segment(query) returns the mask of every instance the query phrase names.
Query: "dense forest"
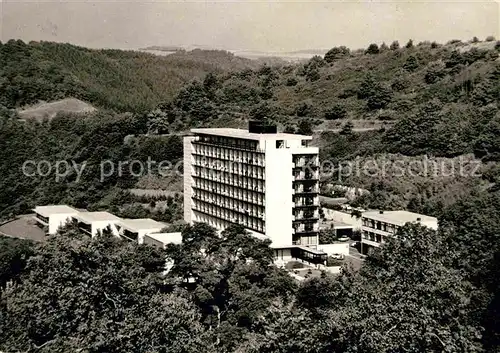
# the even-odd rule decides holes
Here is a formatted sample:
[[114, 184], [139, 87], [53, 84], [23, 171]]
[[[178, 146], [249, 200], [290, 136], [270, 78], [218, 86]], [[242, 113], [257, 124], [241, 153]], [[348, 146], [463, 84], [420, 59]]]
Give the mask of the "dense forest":
[[[36, 205], [64, 203], [91, 210], [107, 210], [126, 218], [150, 217], [173, 224], [182, 218], [182, 196], [137, 196], [128, 191], [136, 186], [155, 184], [128, 172], [101, 177], [101, 162], [167, 160], [175, 164], [182, 158], [181, 134], [191, 127], [245, 126], [249, 118], [276, 123], [282, 131], [313, 134], [322, 160], [336, 163], [397, 161], [410, 169], [421, 159], [448, 165], [456, 172], [463, 164], [469, 173], [427, 174], [398, 176], [389, 165], [388, 174], [345, 174], [337, 167], [321, 180], [323, 190], [333, 183], [368, 189], [351, 203], [367, 208], [408, 209], [439, 217], [439, 232], [413, 226], [404, 227], [396, 238], [371, 255], [358, 273], [346, 267], [337, 278], [327, 274], [298, 284], [282, 270], [272, 266], [272, 253], [267, 243], [252, 238], [237, 226], [229, 229], [219, 237], [209, 226], [184, 227], [182, 244], [164, 250], [125, 243], [109, 237], [88, 239], [71, 226], [42, 243], [0, 238], [0, 351], [84, 352], [137, 351], [144, 352], [499, 352], [499, 311], [500, 207], [500, 44], [490, 38], [486, 41], [437, 43], [371, 44], [364, 51], [335, 46], [323, 57], [317, 56], [303, 63], [256, 66], [253, 62], [222, 52], [189, 52], [163, 57], [132, 51], [91, 50], [66, 44], [10, 41], [0, 46], [0, 221], [28, 212]], [[84, 116], [64, 114], [41, 121], [19, 119], [18, 112], [24, 105], [75, 97], [92, 104], [98, 111]], [[48, 165], [26, 176], [25, 161], [42, 161], [85, 167], [81, 176], [75, 168], [57, 180]], [[165, 254], [175, 263], [169, 273], [163, 273]], [[162, 185], [176, 184], [175, 177], [170, 175]], [[158, 170], [153, 170], [154, 177], [161, 181]]]
[[[215, 230], [202, 224], [184, 228], [182, 245], [170, 245], [164, 250], [147, 245], [128, 243], [106, 234], [91, 240], [71, 225], [44, 243], [32, 244], [10, 239], [2, 239], [0, 276], [3, 285], [11, 283], [1, 291], [0, 330], [0, 349], [4, 351], [78, 352], [290, 352], [494, 352], [498, 345], [498, 242], [494, 242], [499, 231], [500, 218], [497, 210], [500, 200], [499, 193], [491, 196], [491, 207], [479, 210], [476, 199], [447, 209], [440, 233], [417, 225], [407, 225], [382, 248], [369, 256], [359, 273], [347, 268], [337, 278], [327, 273], [298, 284], [286, 271], [273, 266], [273, 253], [267, 241], [256, 239], [237, 226], [228, 228], [219, 236]], [[164, 274], [165, 255], [174, 266]]]

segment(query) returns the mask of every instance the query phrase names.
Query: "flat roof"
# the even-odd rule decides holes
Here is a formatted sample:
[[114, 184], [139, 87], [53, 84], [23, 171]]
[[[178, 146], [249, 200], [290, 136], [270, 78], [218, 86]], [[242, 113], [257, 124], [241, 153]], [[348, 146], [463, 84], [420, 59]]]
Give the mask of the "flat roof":
[[180, 232], [175, 232], [171, 233], [155, 233], [147, 234], [146, 237], [148, 237], [164, 244], [172, 243], [176, 244], [180, 244], [182, 241], [182, 233]]
[[333, 224], [333, 228], [339, 229], [354, 228], [354, 225], [346, 223], [341, 222], [337, 222], [333, 221], [332, 224]]
[[284, 133], [266, 133], [262, 134], [256, 133], [251, 133], [247, 131], [249, 130], [230, 128], [195, 128], [190, 131], [195, 134], [202, 134], [238, 138], [254, 140], [312, 140], [312, 136], [294, 134]]
[[119, 221], [122, 219], [108, 212], [79, 212], [75, 217], [79, 219], [81, 221], [85, 223], [90, 223], [100, 221]]
[[162, 229], [162, 228], [166, 227], [166, 224], [154, 220], [149, 218], [145, 218], [141, 219], [122, 219], [119, 224], [130, 231], [135, 232], [142, 230]]
[[49, 217], [50, 215], [61, 214], [75, 214], [79, 213], [79, 211], [69, 206], [65, 205], [48, 205], [44, 206], [38, 206], [33, 209], [34, 212], [41, 215], [45, 217]]
[[364, 217], [380, 221], [398, 225], [403, 225], [409, 222], [416, 222], [419, 217], [421, 222], [437, 222], [437, 218], [429, 216], [411, 212], [402, 210], [396, 211], [384, 211], [381, 214], [380, 211], [369, 211], [362, 213], [362, 217]]

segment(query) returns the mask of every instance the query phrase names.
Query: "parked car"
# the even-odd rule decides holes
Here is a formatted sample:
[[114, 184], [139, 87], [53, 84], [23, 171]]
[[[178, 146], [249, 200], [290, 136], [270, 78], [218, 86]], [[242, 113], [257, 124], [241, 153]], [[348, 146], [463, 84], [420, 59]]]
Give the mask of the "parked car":
[[347, 237], [342, 237], [338, 239], [339, 241], [344, 242], [348, 241], [350, 239]]
[[331, 254], [331, 257], [335, 259], [342, 260], [344, 259], [344, 254], [343, 254], [333, 253], [335, 254]]
[[349, 245], [352, 247], [358, 247], [360, 242], [358, 241], [354, 241], [356, 242], [353, 242]]

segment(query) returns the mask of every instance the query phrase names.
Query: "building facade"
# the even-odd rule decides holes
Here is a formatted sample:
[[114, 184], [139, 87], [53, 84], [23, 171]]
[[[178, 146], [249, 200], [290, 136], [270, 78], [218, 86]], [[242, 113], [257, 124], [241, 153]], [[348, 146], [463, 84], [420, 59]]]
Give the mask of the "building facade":
[[389, 237], [393, 237], [401, 227], [408, 223], [419, 223], [432, 229], [437, 230], [438, 226], [438, 222], [437, 218], [401, 210], [402, 211], [375, 211], [363, 212], [362, 218], [361, 253], [366, 254], [372, 247], [379, 247], [387, 241]]
[[234, 223], [242, 225], [256, 237], [270, 239], [274, 249], [282, 249], [279, 253], [283, 257], [289, 256], [292, 246], [307, 247], [315, 250], [318, 244], [319, 220], [319, 167], [318, 148], [309, 146], [312, 137], [308, 136], [270, 132], [259, 133], [258, 129], [248, 130], [223, 128], [221, 129], [191, 129], [192, 135], [184, 137], [184, 218], [187, 223], [202, 222], [221, 230]]

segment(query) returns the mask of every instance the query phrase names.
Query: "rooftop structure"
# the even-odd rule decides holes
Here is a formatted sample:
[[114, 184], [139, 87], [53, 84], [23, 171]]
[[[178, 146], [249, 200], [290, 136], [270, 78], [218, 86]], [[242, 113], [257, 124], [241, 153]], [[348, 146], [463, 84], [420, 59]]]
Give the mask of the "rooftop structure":
[[438, 222], [437, 218], [402, 210], [396, 211], [367, 211], [362, 214], [362, 227], [361, 250], [365, 254], [373, 247], [379, 247], [381, 244], [385, 243], [388, 237], [393, 237], [401, 227], [408, 223], [417, 223], [435, 230], [438, 228]]
[[65, 214], [78, 213], [79, 211], [69, 206], [65, 205], [49, 205], [45, 206], [38, 206], [33, 209], [34, 212], [45, 217], [47, 217], [58, 214]]
[[191, 132], [196, 135], [198, 134], [211, 135], [215, 136], [240, 138], [244, 139], [260, 141], [263, 140], [312, 140], [312, 136], [294, 134], [282, 133], [257, 133], [249, 132], [248, 130], [231, 128], [198, 128], [196, 129], [191, 129]]

